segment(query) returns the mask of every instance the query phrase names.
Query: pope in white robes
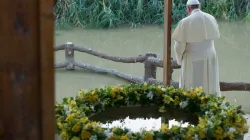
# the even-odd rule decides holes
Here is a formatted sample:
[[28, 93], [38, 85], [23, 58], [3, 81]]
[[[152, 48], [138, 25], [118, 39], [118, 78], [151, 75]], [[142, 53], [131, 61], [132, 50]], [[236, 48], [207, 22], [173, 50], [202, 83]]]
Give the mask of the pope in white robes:
[[221, 97], [219, 81], [218, 60], [216, 52], [214, 45], [214, 40], [219, 39], [220, 35], [219, 28], [216, 19], [211, 15], [200, 10], [200, 4], [198, 0], [187, 0], [187, 6], [188, 16], [180, 21], [177, 26], [173, 33], [172, 37], [175, 41], [174, 49], [178, 65], [181, 65], [180, 79], [179, 83], [179, 87], [187, 90], [191, 88], [196, 88], [202, 86], [204, 93], [215, 94]]

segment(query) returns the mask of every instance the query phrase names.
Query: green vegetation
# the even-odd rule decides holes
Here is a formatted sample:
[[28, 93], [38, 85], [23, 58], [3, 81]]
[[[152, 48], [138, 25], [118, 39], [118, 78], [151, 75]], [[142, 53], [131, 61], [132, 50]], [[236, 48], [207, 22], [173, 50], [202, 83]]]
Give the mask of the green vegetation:
[[[191, 140], [195, 139], [204, 140], [236, 140], [241, 139], [248, 130], [247, 122], [243, 115], [245, 113], [241, 110], [241, 106], [232, 105], [226, 101], [225, 97], [217, 97], [216, 94], [207, 94], [203, 92], [202, 88], [191, 89], [186, 91], [179, 88], [153, 85], [143, 84], [132, 84], [120, 86], [111, 86], [103, 88], [90, 90], [80, 90], [76, 97], [68, 97], [63, 99], [63, 103], [55, 104], [56, 124], [56, 133], [60, 135], [63, 140], [142, 140]], [[152, 129], [148, 131], [142, 128], [140, 132], [134, 132], [126, 128], [115, 127], [109, 128], [104, 128], [101, 124], [90, 119], [88, 117], [102, 112], [107, 109], [121, 107], [143, 106], [146, 108], [153, 105], [155, 105], [160, 113], [165, 113], [179, 109], [184, 112], [197, 116], [198, 124], [189, 125], [185, 127], [174, 125], [169, 129], [169, 124], [162, 124], [161, 129], [157, 130]], [[174, 118], [180, 122], [182, 118]]]
[[[59, 28], [79, 27], [96, 28], [108, 28], [117, 27], [123, 24], [130, 24], [130, 26], [135, 27], [141, 24], [162, 24], [163, 22], [164, 0], [58, 0], [55, 6], [54, 10], [56, 17], [56, 27]], [[213, 15], [218, 19], [223, 20], [235, 20], [244, 19], [248, 15], [250, 3], [246, 0], [200, 0], [202, 4], [203, 11], [207, 12]], [[182, 18], [186, 16], [186, 0], [173, 0], [173, 7], [172, 11], [173, 15], [173, 24], [175, 24]]]

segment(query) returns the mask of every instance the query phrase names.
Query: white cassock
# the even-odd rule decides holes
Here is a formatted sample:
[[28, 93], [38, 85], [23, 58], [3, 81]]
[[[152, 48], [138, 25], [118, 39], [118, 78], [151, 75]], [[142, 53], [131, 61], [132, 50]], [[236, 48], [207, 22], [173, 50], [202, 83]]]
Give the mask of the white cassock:
[[219, 79], [218, 61], [216, 51], [214, 45], [214, 40], [220, 38], [220, 33], [218, 27], [217, 21], [212, 15], [205, 13], [198, 9], [192, 11], [190, 15], [180, 21], [175, 30], [172, 37], [175, 41], [174, 47], [177, 63], [182, 66], [180, 76], [179, 87], [187, 90], [191, 88], [194, 88], [202, 86], [205, 93], [215, 94], [221, 96], [220, 90]]

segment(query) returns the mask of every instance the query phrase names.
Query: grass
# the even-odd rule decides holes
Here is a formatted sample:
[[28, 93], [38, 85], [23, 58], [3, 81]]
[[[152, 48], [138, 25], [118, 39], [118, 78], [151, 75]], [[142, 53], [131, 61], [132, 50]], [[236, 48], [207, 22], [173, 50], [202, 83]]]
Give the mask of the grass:
[[[132, 27], [136, 27], [141, 24], [155, 24], [162, 25], [163, 23], [164, 0], [62, 0], [58, 0], [55, 6], [54, 10], [56, 17], [56, 25], [57, 29], [68, 29], [72, 27], [97, 28], [112, 28], [119, 27], [119, 25], [128, 24]], [[249, 4], [248, 0], [241, 0], [239, 3], [239, 0], [200, 0], [202, 4], [203, 11], [207, 12], [213, 15], [218, 19], [225, 20], [236, 20], [243, 19], [248, 15], [249, 11]], [[181, 19], [186, 16], [186, 0], [174, 0], [173, 3], [172, 15], [173, 24], [175, 24]]]

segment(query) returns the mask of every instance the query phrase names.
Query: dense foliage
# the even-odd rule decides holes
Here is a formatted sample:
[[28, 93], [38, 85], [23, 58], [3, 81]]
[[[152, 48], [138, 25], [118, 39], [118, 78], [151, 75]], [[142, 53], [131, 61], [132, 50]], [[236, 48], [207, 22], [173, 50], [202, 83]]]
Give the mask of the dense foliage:
[[[114, 87], [114, 86], [91, 90], [88, 91], [82, 90], [74, 97], [64, 98], [63, 103], [59, 104], [56, 104], [55, 108], [56, 116], [56, 124], [57, 134], [59, 134], [63, 140], [141, 140], [163, 140], [172, 139], [191, 140], [196, 139], [205, 140], [209, 139], [214, 140], [235, 140], [242, 137], [248, 130], [248, 127], [241, 108], [230, 104], [229, 102], [226, 102], [224, 97], [218, 97], [214, 94], [206, 94], [202, 92], [202, 88], [192, 89], [188, 91], [181, 89], [176, 89], [172, 87], [150, 85], [146, 84], [134, 85], [135, 84]], [[159, 107], [159, 112], [167, 112], [166, 108], [178, 108], [198, 116], [199, 120], [198, 125], [190, 125], [186, 127], [172, 126], [170, 129], [167, 124], [162, 124], [161, 129], [148, 131], [144, 130], [140, 132], [133, 132], [128, 129], [124, 129], [116, 127], [112, 128], [104, 128], [97, 122], [92, 121], [88, 119], [88, 116], [101, 111], [105, 111], [106, 108], [114, 107], [140, 105], [149, 105], [154, 104]]]
[[[87, 27], [94, 28], [107, 28], [116, 27], [122, 24], [129, 24], [134, 27], [141, 24], [162, 24], [163, 20], [164, 0], [57, 0], [54, 11], [56, 16], [56, 23], [57, 27], [61, 28], [65, 28], [75, 26]], [[200, 0], [202, 4], [203, 11], [213, 14], [216, 18], [224, 20], [235, 20], [240, 18], [244, 18], [248, 13], [248, 11], [250, 4], [247, 0]], [[186, 16], [186, 0], [173, 0], [173, 8], [172, 12], [173, 16], [173, 24], [177, 23], [180, 19]]]

